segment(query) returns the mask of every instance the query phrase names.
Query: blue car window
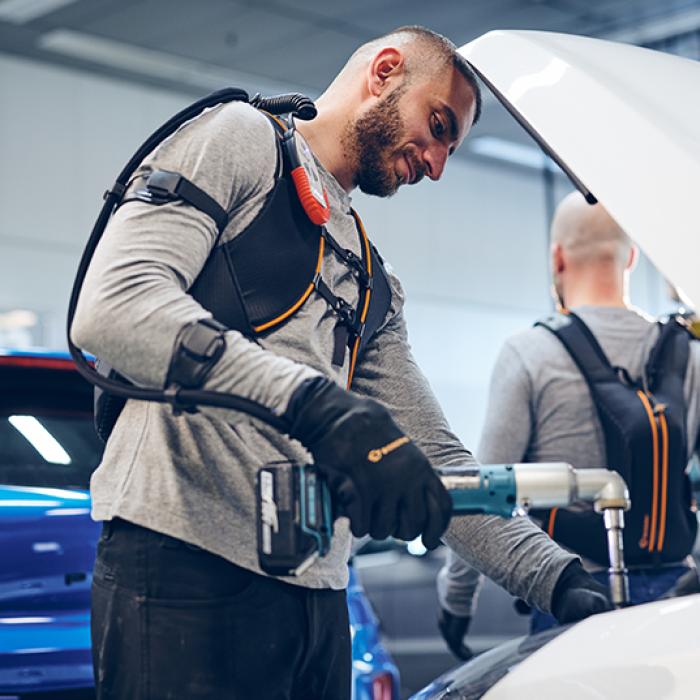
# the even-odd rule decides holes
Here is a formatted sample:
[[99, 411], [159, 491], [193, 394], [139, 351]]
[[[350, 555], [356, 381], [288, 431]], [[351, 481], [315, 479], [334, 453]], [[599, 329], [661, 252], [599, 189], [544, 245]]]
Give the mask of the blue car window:
[[94, 430], [92, 415], [92, 388], [67, 363], [39, 358], [23, 358], [13, 363], [12, 358], [5, 358], [0, 365], [0, 485], [88, 489], [90, 476], [100, 461], [103, 447]]
[[91, 416], [42, 416], [38, 411], [33, 414], [24, 413], [0, 416], [0, 484], [39, 487], [77, 488], [88, 489], [90, 476], [100, 461], [102, 446], [94, 430]]

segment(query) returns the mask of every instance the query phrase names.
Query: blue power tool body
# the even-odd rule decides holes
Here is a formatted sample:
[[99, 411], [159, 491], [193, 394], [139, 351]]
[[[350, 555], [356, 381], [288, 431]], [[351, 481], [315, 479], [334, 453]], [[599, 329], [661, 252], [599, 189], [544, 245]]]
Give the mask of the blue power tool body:
[[[319, 556], [324, 556], [330, 550], [334, 521], [340, 514], [334, 513], [329, 489], [313, 465], [297, 465], [281, 462], [267, 465], [259, 471], [257, 480], [258, 522], [258, 551], [260, 567], [269, 574], [293, 576], [302, 574]], [[454, 515], [484, 513], [510, 517], [517, 506], [515, 472], [514, 465], [471, 465], [464, 467], [437, 469], [452, 498]]]

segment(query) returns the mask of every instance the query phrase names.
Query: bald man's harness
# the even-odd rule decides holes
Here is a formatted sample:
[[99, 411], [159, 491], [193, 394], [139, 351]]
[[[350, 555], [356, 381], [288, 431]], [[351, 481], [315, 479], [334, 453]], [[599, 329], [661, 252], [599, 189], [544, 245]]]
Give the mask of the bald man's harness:
[[[687, 410], [684, 395], [684, 385], [692, 335], [681, 318], [672, 316], [659, 324], [659, 337], [651, 350], [641, 379], [633, 380], [624, 368], [612, 366], [596, 338], [581, 318], [571, 311], [537, 322], [557, 337], [571, 357], [587, 383], [604, 435], [607, 465], [623, 477], [630, 490], [632, 509], [625, 517], [624, 546], [626, 563], [639, 566], [650, 566], [681, 561], [692, 549], [698, 527], [687, 469], [688, 459]], [[593, 511], [554, 510], [539, 514], [551, 537], [580, 554], [602, 565], [608, 563], [606, 537], [601, 518]]]

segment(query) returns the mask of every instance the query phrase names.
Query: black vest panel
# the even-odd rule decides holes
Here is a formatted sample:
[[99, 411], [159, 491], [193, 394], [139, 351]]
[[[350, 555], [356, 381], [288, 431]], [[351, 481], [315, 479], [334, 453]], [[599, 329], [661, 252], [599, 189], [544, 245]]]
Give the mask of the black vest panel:
[[272, 321], [289, 309], [302, 297], [314, 279], [321, 239], [319, 227], [311, 222], [301, 206], [293, 184], [287, 176], [279, 178], [261, 211], [247, 229], [228, 242], [220, 245], [214, 250], [189, 293], [220, 322], [229, 327], [253, 336], [255, 328]]
[[[691, 508], [690, 482], [687, 476], [686, 413], [683, 387], [689, 352], [689, 336], [686, 330], [673, 319], [662, 325], [660, 336], [652, 351], [645, 371], [646, 383], [633, 382], [610, 364], [598, 342], [583, 321], [573, 313], [557, 316], [538, 323], [558, 336], [586, 380], [604, 432], [607, 467], [620, 473], [628, 485], [632, 506], [625, 516], [624, 543], [626, 564], [649, 565], [680, 561], [691, 551], [697, 530], [697, 520]], [[602, 516], [591, 511], [581, 512], [558, 509], [544, 515], [545, 525], [555, 540], [601, 565], [608, 565], [607, 543]]]
[[[291, 177], [290, 169], [278, 142], [278, 157], [284, 166], [263, 206], [249, 226], [230, 241], [215, 247], [189, 292], [217, 321], [250, 337], [270, 331], [289, 319], [309, 294], [319, 268], [324, 247], [322, 243], [322, 228], [312, 223], [301, 204]], [[390, 306], [391, 290], [383, 263], [375, 249], [366, 239], [357, 223], [363, 265], [372, 271], [372, 285], [369, 308], [359, 346], [359, 354], [384, 320]], [[279, 139], [282, 134], [278, 120], [271, 120]], [[364, 304], [364, 295], [360, 293], [360, 309]]]

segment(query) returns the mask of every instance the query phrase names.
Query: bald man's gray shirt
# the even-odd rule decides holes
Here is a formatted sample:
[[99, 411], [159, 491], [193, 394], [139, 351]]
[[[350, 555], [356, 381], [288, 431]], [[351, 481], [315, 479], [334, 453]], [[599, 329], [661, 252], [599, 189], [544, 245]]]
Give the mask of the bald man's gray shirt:
[[[213, 247], [230, 240], [244, 230], [261, 209], [274, 182], [277, 158], [273, 128], [267, 118], [247, 104], [233, 103], [210, 110], [163, 143], [142, 166], [179, 172], [217, 200], [233, 217], [219, 240], [212, 219], [180, 201], [158, 206], [133, 201], [118, 209], [101, 240], [83, 287], [72, 331], [73, 340], [142, 386], [163, 388], [177, 334], [184, 325], [211, 315], [185, 293], [199, 273]], [[122, 412], [91, 482], [94, 519], [105, 520], [119, 517], [199, 546], [242, 567], [261, 573], [257, 562], [255, 516], [255, 476], [260, 467], [273, 460], [309, 461], [303, 446], [246, 415], [220, 409], [204, 409], [196, 414], [174, 415], [166, 405], [129, 400]], [[344, 386], [348, 376], [348, 357], [340, 368], [331, 364], [336, 318], [320, 295], [312, 295], [293, 318], [273, 332], [252, 342], [236, 331], [226, 332], [226, 352], [207, 377], [203, 388], [245, 396], [281, 414], [301, 381], [321, 374]], [[373, 337], [356, 369], [352, 390], [380, 401], [435, 465], [474, 461], [450, 429], [410, 351], [403, 311], [403, 292], [397, 278], [391, 274], [392, 306], [379, 332]], [[464, 556], [515, 593], [548, 611], [554, 584], [571, 557], [530, 524], [485, 517], [455, 518], [445, 538]], [[347, 520], [336, 521], [331, 552], [290, 583], [313, 588], [344, 588], [351, 541]], [[345, 247], [362, 254], [348, 196], [329, 172], [320, 168], [331, 206], [330, 233]], [[322, 276], [335, 294], [356, 306], [359, 293], [355, 277], [328, 249], [323, 257]]]
[[[513, 336], [506, 341], [498, 357], [492, 374], [487, 413], [477, 455], [481, 463], [568, 461], [576, 468], [614, 467], [606, 463], [603, 431], [585, 380], [561, 342], [549, 331], [541, 327], [533, 327]], [[582, 306], [573, 309], [591, 329], [612, 365], [626, 368], [633, 378], [640, 378], [650, 352], [658, 336], [658, 324], [637, 310], [611, 307]], [[438, 581], [438, 593], [442, 604], [455, 615], [468, 616], [471, 612], [478, 575], [451, 553]], [[684, 386], [687, 415], [688, 460], [697, 449], [700, 436], [700, 343], [692, 342]]]

